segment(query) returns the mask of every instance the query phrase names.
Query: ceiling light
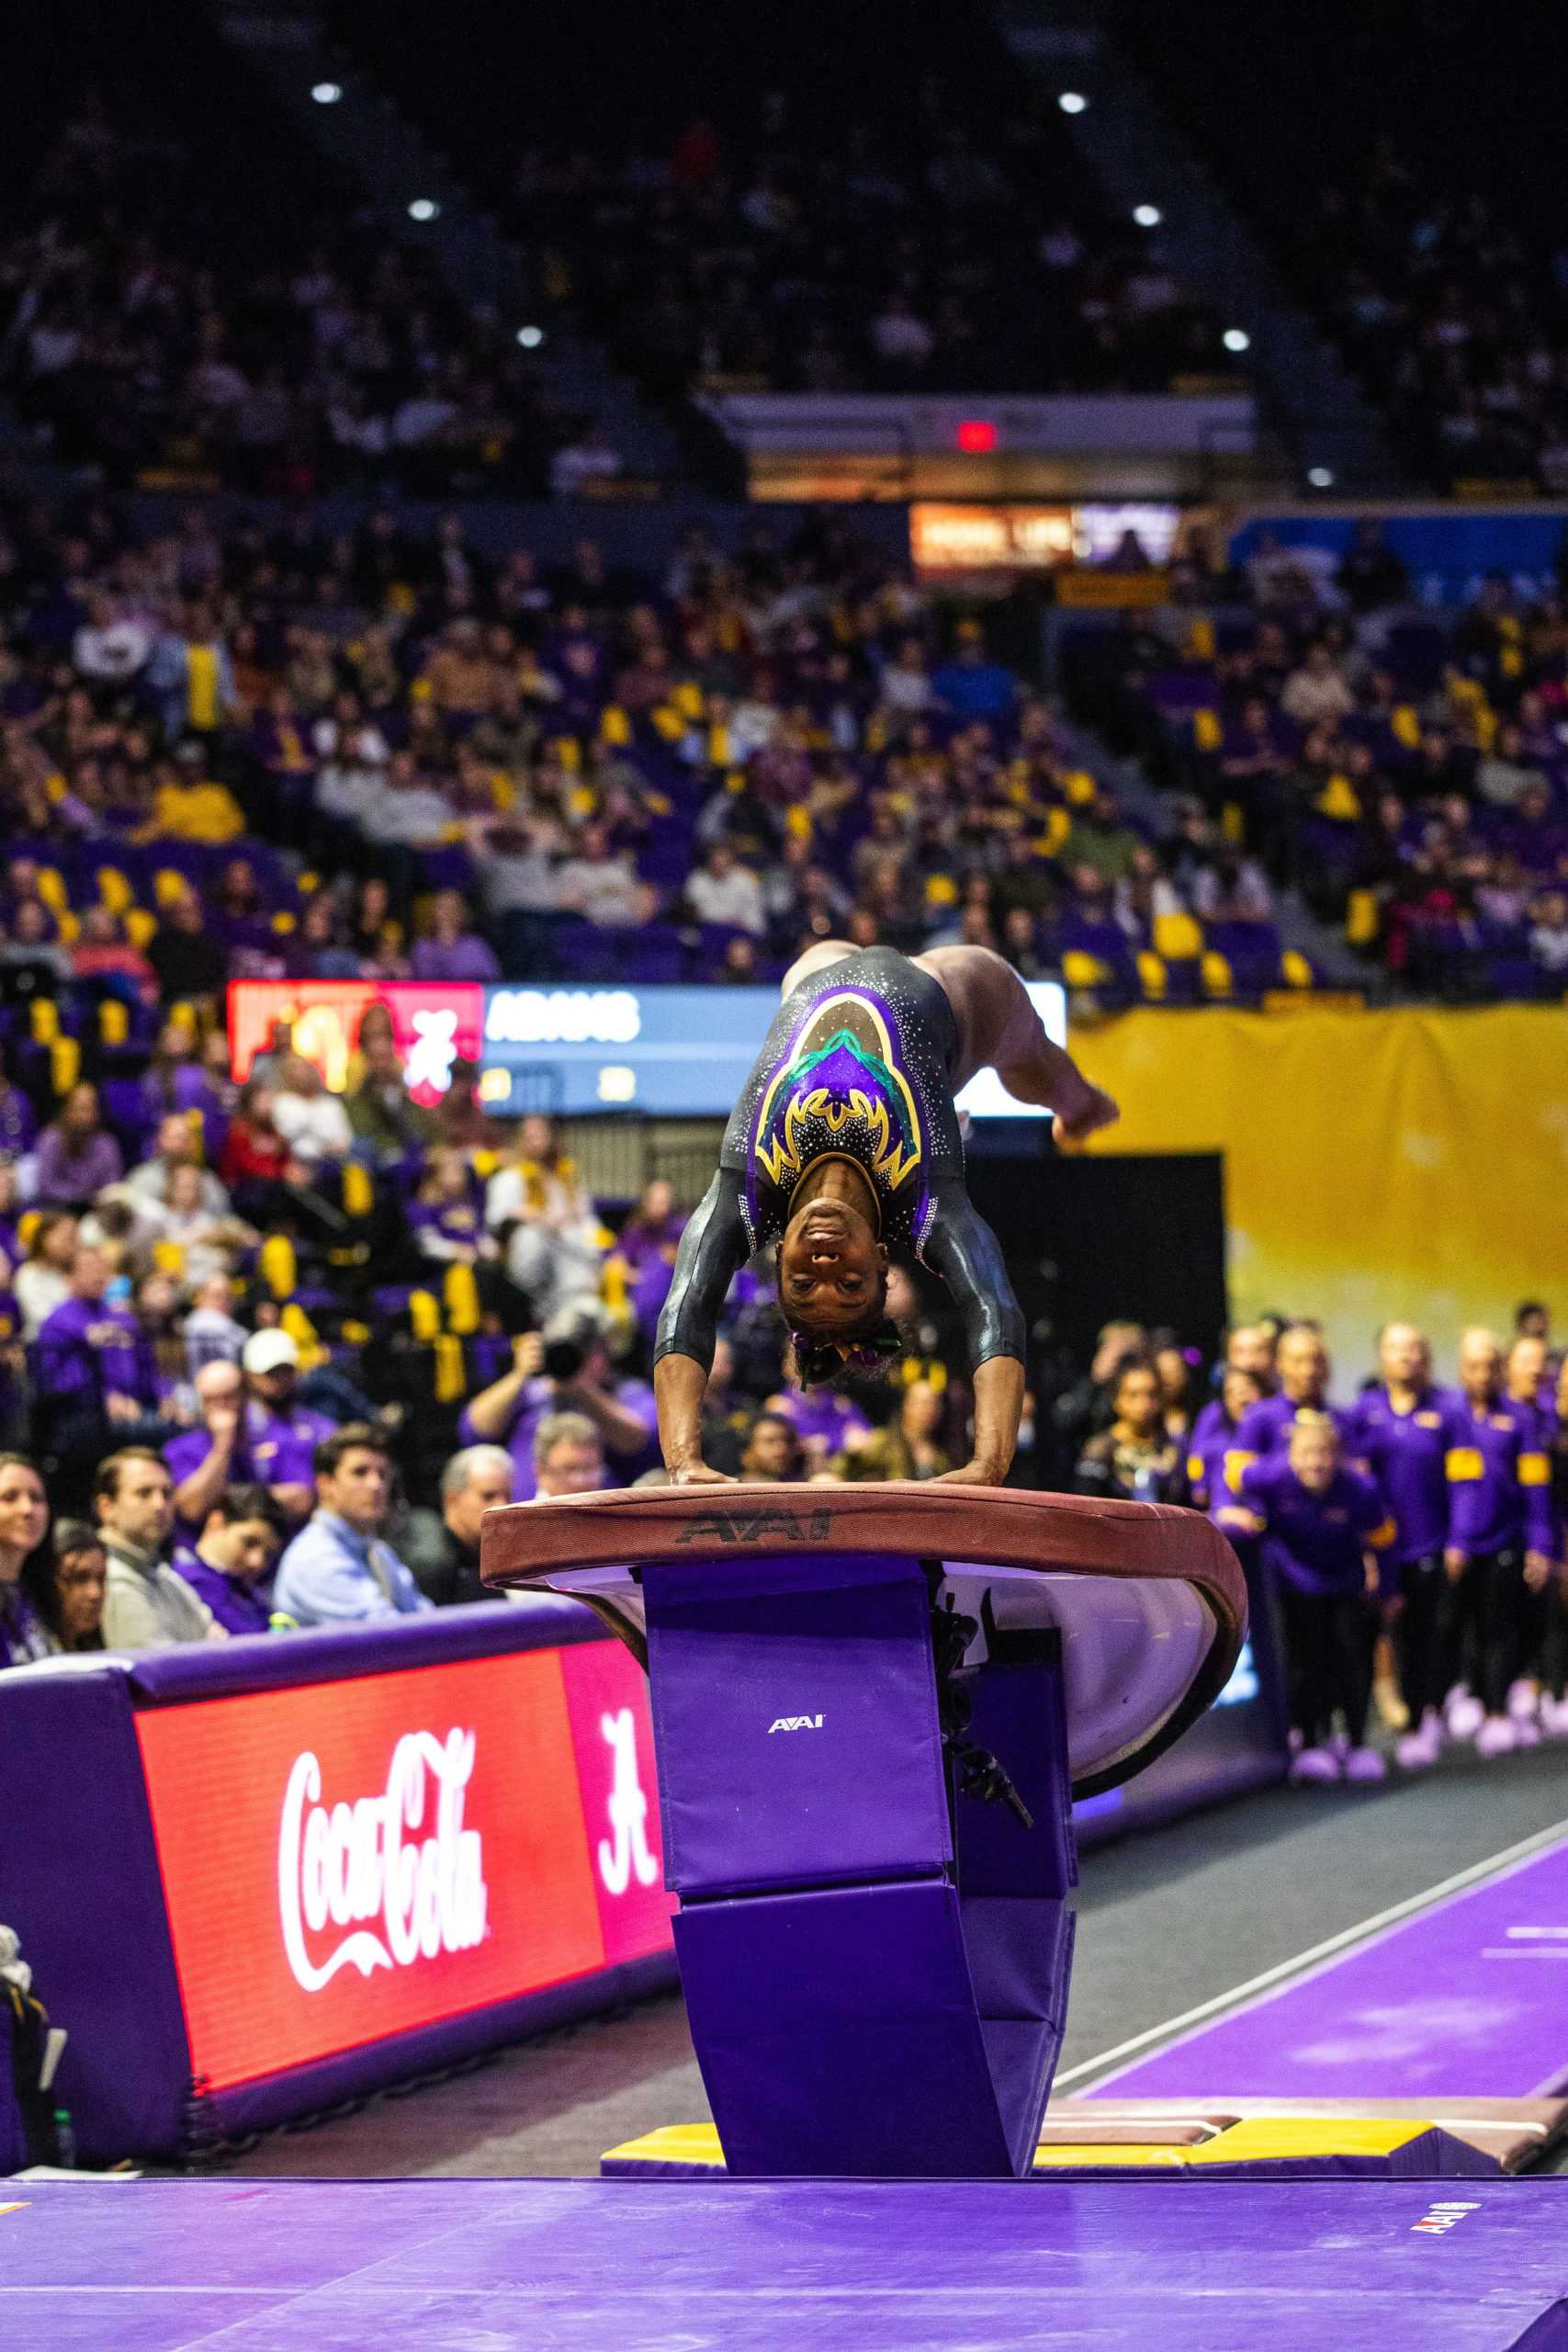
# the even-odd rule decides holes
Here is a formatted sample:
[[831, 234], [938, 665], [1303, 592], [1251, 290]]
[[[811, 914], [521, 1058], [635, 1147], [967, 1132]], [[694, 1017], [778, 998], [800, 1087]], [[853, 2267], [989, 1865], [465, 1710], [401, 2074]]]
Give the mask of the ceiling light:
[[1134, 208], [1133, 215], [1135, 223], [1142, 228], [1151, 230], [1160, 225], [1163, 217], [1159, 209], [1154, 205], [1145, 203]]
[[1233, 327], [1224, 331], [1222, 339], [1224, 347], [1227, 351], [1236, 354], [1246, 353], [1250, 347], [1251, 338], [1247, 331], [1238, 327]]
[[411, 201], [407, 208], [409, 217], [416, 222], [426, 223], [437, 218], [439, 213], [439, 205], [428, 198], [419, 198]]
[[1064, 113], [1076, 116], [1087, 110], [1089, 102], [1086, 96], [1077, 91], [1066, 91], [1060, 94], [1057, 102], [1060, 108]]
[[317, 104], [323, 106], [331, 106], [339, 102], [343, 95], [341, 85], [330, 81], [321, 81], [312, 86], [310, 96]]

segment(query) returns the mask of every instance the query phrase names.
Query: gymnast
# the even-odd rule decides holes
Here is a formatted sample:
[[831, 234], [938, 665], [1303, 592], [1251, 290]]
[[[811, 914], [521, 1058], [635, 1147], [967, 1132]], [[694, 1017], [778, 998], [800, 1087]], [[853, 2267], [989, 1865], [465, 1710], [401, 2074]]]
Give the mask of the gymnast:
[[720, 1312], [733, 1272], [755, 1251], [776, 1242], [778, 1293], [804, 1385], [897, 1356], [902, 1344], [885, 1310], [891, 1256], [913, 1257], [946, 1281], [963, 1319], [974, 1383], [973, 1458], [944, 1477], [990, 1486], [1003, 1482], [1015, 1451], [1024, 1389], [1024, 1325], [995, 1236], [967, 1199], [955, 1096], [978, 1069], [991, 1065], [1016, 1101], [1053, 1110], [1057, 1141], [1074, 1144], [1118, 1117], [1118, 1105], [1048, 1039], [1018, 975], [995, 953], [971, 945], [933, 949], [916, 957], [827, 940], [805, 950], [784, 978], [783, 1001], [725, 1132], [716, 1177], [684, 1230], [657, 1339], [654, 1381], [662, 1453], [674, 1484], [729, 1482], [702, 1460], [702, 1408]]

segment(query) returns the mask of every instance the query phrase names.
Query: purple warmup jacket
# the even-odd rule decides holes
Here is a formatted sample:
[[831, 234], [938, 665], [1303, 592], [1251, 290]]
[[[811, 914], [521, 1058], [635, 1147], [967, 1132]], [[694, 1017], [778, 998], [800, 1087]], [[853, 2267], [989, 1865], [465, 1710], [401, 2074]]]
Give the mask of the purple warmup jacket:
[[32, 1345], [34, 1385], [51, 1400], [70, 1397], [80, 1409], [102, 1412], [105, 1395], [113, 1392], [132, 1397], [149, 1413], [159, 1408], [159, 1388], [153, 1351], [128, 1310], [109, 1304], [70, 1298], [44, 1320]]
[[1264, 1521], [1263, 1555], [1267, 1565], [1289, 1586], [1304, 1595], [1325, 1598], [1364, 1589], [1364, 1554], [1369, 1548], [1380, 1552], [1393, 1538], [1393, 1524], [1371, 1480], [1356, 1471], [1341, 1467], [1323, 1493], [1314, 1494], [1303, 1486], [1282, 1454], [1249, 1464], [1241, 1474], [1241, 1504]]
[[1396, 1533], [1387, 1556], [1391, 1564], [1403, 1565], [1426, 1557], [1443, 1548], [1449, 1538], [1451, 1494], [1446, 1468], [1449, 1453], [1463, 1443], [1461, 1402], [1452, 1391], [1429, 1388], [1409, 1413], [1396, 1413], [1383, 1386], [1364, 1392], [1351, 1409], [1346, 1442], [1350, 1453], [1376, 1481], [1393, 1517]]
[[175, 1552], [172, 1566], [211, 1611], [216, 1621], [234, 1635], [264, 1634], [270, 1630], [270, 1605], [262, 1592], [249, 1582], [228, 1576], [207, 1563], [195, 1550], [181, 1545]]
[[1215, 1398], [1200, 1409], [1190, 1433], [1188, 1446], [1188, 1478], [1196, 1503], [1210, 1513], [1221, 1507], [1226, 1499], [1226, 1456], [1237, 1447], [1237, 1424], [1231, 1420], [1221, 1399]]
[[1486, 1555], [1523, 1545], [1550, 1554], [1552, 1544], [1550, 1455], [1540, 1448], [1536, 1408], [1500, 1399], [1484, 1408], [1460, 1399], [1454, 1444], [1447, 1456], [1447, 1473], [1451, 1490], [1450, 1541], [1471, 1555]]
[[1348, 1440], [1349, 1417], [1343, 1409], [1327, 1404], [1318, 1407], [1299, 1407], [1281, 1394], [1260, 1400], [1241, 1417], [1225, 1465], [1226, 1486], [1232, 1498], [1239, 1494], [1237, 1482], [1249, 1462], [1266, 1460], [1287, 1450], [1291, 1428], [1300, 1411], [1326, 1416], [1337, 1426], [1342, 1441]]

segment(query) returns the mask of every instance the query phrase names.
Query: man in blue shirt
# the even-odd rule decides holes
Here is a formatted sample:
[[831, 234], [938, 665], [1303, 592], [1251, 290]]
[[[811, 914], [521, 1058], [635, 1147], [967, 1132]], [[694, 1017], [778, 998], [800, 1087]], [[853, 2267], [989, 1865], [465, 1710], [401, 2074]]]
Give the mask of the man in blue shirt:
[[381, 1537], [390, 1507], [391, 1473], [383, 1436], [368, 1423], [348, 1423], [320, 1443], [313, 1461], [317, 1508], [306, 1526], [289, 1544], [279, 1566], [273, 1596], [273, 1619], [288, 1619], [299, 1627], [351, 1623], [432, 1610], [434, 1603], [420, 1590], [410, 1570]]

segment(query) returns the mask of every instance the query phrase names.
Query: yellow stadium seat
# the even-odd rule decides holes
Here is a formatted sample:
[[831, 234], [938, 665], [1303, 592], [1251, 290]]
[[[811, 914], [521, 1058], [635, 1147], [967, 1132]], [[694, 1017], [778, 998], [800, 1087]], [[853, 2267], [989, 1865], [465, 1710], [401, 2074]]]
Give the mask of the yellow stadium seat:
[[1062, 782], [1066, 799], [1075, 806], [1085, 806], [1093, 801], [1098, 788], [1093, 775], [1084, 770], [1068, 772]]
[[1103, 960], [1084, 950], [1069, 949], [1064, 951], [1062, 961], [1064, 978], [1070, 989], [1089, 989], [1103, 983], [1109, 977], [1108, 967]]
[[77, 1081], [81, 1069], [81, 1048], [77, 1038], [59, 1035], [51, 1041], [50, 1047], [51, 1084], [57, 1098], [62, 1098]]
[[1154, 948], [1158, 956], [1168, 961], [1189, 961], [1197, 959], [1202, 952], [1202, 933], [1201, 925], [1195, 918], [1184, 911], [1156, 916], [1153, 925]]
[[258, 1254], [258, 1263], [263, 1281], [275, 1299], [290, 1298], [297, 1286], [297, 1263], [293, 1244], [285, 1234], [273, 1234], [265, 1240]]
[[271, 919], [271, 928], [275, 933], [283, 936], [292, 933], [297, 927], [297, 917], [292, 911], [285, 910], [275, 912]]
[[130, 880], [120, 869], [106, 866], [98, 869], [96, 877], [100, 900], [112, 913], [124, 914], [133, 904], [133, 893]]
[[438, 1332], [433, 1342], [434, 1360], [434, 1393], [437, 1403], [449, 1404], [460, 1401], [464, 1396], [467, 1384], [463, 1345], [460, 1339], [449, 1332]]
[[934, 873], [927, 876], [924, 887], [924, 899], [927, 906], [932, 909], [955, 905], [958, 900], [958, 887], [954, 878], [947, 874]]
[[51, 1046], [60, 1035], [60, 1020], [58, 1005], [52, 999], [34, 998], [29, 1008], [30, 1035], [35, 1043]]
[[1375, 891], [1364, 888], [1351, 890], [1348, 900], [1345, 930], [1347, 941], [1354, 946], [1368, 946], [1376, 939], [1380, 925], [1379, 906]]
[[446, 1326], [449, 1332], [464, 1338], [472, 1335], [480, 1326], [480, 1304], [477, 1283], [472, 1266], [463, 1261], [454, 1261], [447, 1269], [443, 1287]]
[[37, 875], [38, 895], [43, 903], [58, 915], [67, 908], [69, 901], [64, 879], [59, 869], [51, 866], [41, 866]]
[[1225, 803], [1221, 814], [1220, 828], [1223, 836], [1227, 842], [1241, 848], [1245, 842], [1246, 831], [1245, 812], [1238, 802], [1231, 801]]
[[129, 1036], [129, 1008], [118, 998], [106, 998], [99, 1002], [98, 1014], [100, 1042], [107, 1046], [118, 1046], [125, 1044]]
[[17, 1240], [24, 1253], [30, 1250], [39, 1219], [41, 1212], [35, 1208], [25, 1210], [17, 1222]]
[[144, 951], [157, 927], [156, 918], [151, 910], [132, 906], [123, 913], [123, 925], [128, 942], [139, 951]]
[[425, 1289], [415, 1289], [410, 1294], [409, 1306], [412, 1329], [415, 1339], [424, 1344], [432, 1344], [441, 1332], [441, 1317], [439, 1303], [434, 1294]]
[[344, 1164], [342, 1182], [342, 1199], [345, 1215], [358, 1218], [368, 1217], [374, 1206], [374, 1185], [368, 1170], [360, 1161], [350, 1159]]
[[1212, 999], [1220, 1000], [1231, 998], [1234, 988], [1233, 973], [1227, 958], [1216, 951], [1207, 949], [1201, 958], [1201, 970], [1203, 990]]
[[156, 904], [161, 908], [169, 906], [185, 895], [188, 886], [186, 876], [175, 868], [162, 868], [157, 871], [153, 878], [153, 894]]
[[67, 908], [62, 910], [57, 916], [57, 929], [62, 944], [69, 946], [79, 941], [81, 931], [80, 919], [75, 912]]
[[291, 1301], [284, 1306], [280, 1317], [280, 1327], [294, 1340], [299, 1353], [300, 1369], [307, 1372], [326, 1359], [326, 1351], [321, 1346], [314, 1325], [298, 1304]]
[[1303, 989], [1313, 988], [1314, 977], [1309, 960], [1300, 950], [1288, 948], [1281, 954], [1281, 970], [1287, 985], [1293, 989]]
[[1145, 997], [1152, 1002], [1163, 1001], [1167, 992], [1168, 977], [1165, 964], [1159, 955], [1148, 950], [1139, 951], [1136, 960], [1141, 988]]
[[1200, 708], [1193, 713], [1192, 729], [1195, 748], [1203, 753], [1218, 752], [1224, 739], [1224, 729], [1217, 712], [1209, 708]]

